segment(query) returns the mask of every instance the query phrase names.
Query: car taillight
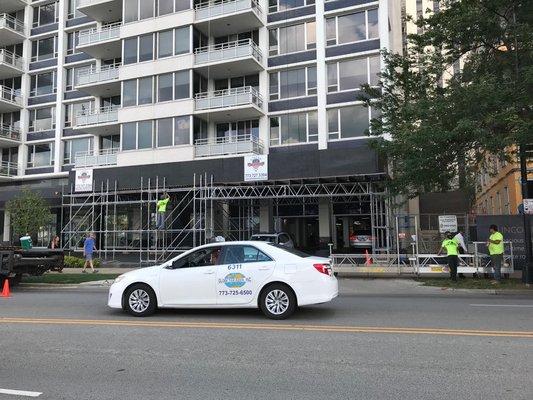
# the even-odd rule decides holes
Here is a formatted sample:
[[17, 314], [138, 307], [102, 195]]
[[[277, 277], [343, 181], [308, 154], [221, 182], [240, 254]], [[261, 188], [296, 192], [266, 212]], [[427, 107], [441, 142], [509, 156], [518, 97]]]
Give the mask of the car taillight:
[[329, 276], [331, 276], [332, 273], [331, 268], [329, 264], [313, 264], [314, 268], [319, 272], [325, 274]]

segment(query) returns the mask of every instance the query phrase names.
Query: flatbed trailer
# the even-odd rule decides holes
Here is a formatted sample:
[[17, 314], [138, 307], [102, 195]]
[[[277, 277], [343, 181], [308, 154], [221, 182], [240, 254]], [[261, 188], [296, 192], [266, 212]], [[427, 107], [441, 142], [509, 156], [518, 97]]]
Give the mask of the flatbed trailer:
[[4, 279], [9, 278], [12, 283], [19, 283], [24, 275], [35, 276], [39, 276], [48, 271], [62, 271], [64, 264], [64, 251], [61, 249], [52, 249], [41, 247], [37, 247], [26, 250], [16, 246], [0, 245], [0, 280], [3, 284]]

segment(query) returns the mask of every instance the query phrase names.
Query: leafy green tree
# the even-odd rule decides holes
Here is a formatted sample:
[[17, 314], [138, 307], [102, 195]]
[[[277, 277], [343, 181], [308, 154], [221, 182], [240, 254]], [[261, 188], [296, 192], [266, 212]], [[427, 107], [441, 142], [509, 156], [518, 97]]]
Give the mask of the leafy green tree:
[[6, 209], [10, 214], [13, 237], [17, 238], [28, 233], [34, 238], [37, 234], [39, 229], [51, 223], [52, 218], [49, 204], [40, 196], [36, 193], [27, 189], [23, 189], [21, 193], [16, 197], [10, 200], [6, 204]]
[[[421, 34], [409, 36], [403, 55], [383, 52], [385, 67], [381, 75], [381, 88], [365, 87], [363, 98], [367, 104], [380, 111], [381, 117], [371, 121], [371, 135], [376, 137], [373, 143], [377, 150], [388, 158], [392, 172], [390, 187], [392, 194], [403, 194], [413, 197], [423, 192], [442, 191], [459, 188], [473, 192], [477, 172], [484, 167], [490, 154], [508, 158], [512, 158], [517, 144], [533, 143], [533, 135], [531, 115], [533, 101], [533, 46], [533, 2], [525, 0], [443, 0], [439, 12], [417, 21]], [[451, 71], [460, 61], [463, 68]]]

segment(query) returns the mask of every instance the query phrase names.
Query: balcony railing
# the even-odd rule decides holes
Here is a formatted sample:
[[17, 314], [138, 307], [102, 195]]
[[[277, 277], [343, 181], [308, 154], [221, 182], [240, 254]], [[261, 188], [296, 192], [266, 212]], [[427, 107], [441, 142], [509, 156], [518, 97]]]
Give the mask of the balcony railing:
[[105, 107], [95, 110], [91, 110], [87, 111], [83, 110], [79, 112], [76, 116], [76, 126], [79, 127], [91, 125], [96, 125], [113, 123], [118, 121], [118, 106], [112, 106], [110, 107]]
[[20, 106], [22, 107], [23, 103], [20, 91], [3, 86], [0, 85], [0, 100], [6, 101]]
[[[104, 3], [107, 1], [105, 0], [79, 0], [78, 5], [78, 7], [82, 7], [89, 6], [93, 4], [100, 3]], [[110, 1], [114, 1], [112, 0], [107, 0]]]
[[78, 168], [85, 167], [98, 166], [117, 165], [117, 155], [118, 149], [107, 149], [105, 150], [101, 150], [97, 152], [77, 152], [75, 155], [75, 167]]
[[0, 14], [0, 28], [7, 28], [15, 31], [24, 35], [26, 32], [26, 28], [23, 22], [22, 21], [15, 18], [8, 14]]
[[0, 63], [3, 63], [19, 69], [23, 71], [24, 65], [24, 60], [23, 58], [4, 49], [0, 49]]
[[17, 163], [5, 161], [2, 161], [0, 165], [0, 176], [6, 177], [10, 177], [15, 176], [18, 174], [18, 168]]
[[262, 98], [258, 91], [253, 87], [249, 86], [245, 86], [243, 87], [235, 88], [216, 91], [199, 93], [195, 95], [195, 108], [198, 110], [203, 110], [219, 108], [224, 108], [245, 105], [255, 105], [260, 108], [262, 108], [263, 102]]
[[19, 129], [13, 127], [12, 125], [3, 124], [1, 125], [0, 126], [0, 139], [5, 138], [7, 139], [19, 141], [21, 136], [20, 131]]
[[195, 5], [195, 16], [197, 20], [212, 18], [234, 13], [250, 9], [255, 10], [258, 15], [262, 14], [261, 8], [256, 0], [209, 0]]
[[258, 62], [262, 63], [262, 54], [258, 46], [254, 43], [252, 39], [246, 39], [197, 48], [195, 51], [195, 63], [200, 64], [232, 59], [249, 56], [253, 56]]
[[120, 28], [122, 24], [121, 21], [104, 27], [100, 29], [94, 28], [82, 31], [79, 32], [78, 46], [81, 46], [93, 44], [109, 40], [116, 39], [120, 39]]
[[108, 81], [113, 80], [117, 80], [119, 76], [119, 69], [121, 65], [120, 63], [116, 64], [108, 65], [98, 68], [94, 67], [79, 71], [78, 75], [77, 84], [78, 86], [94, 84]]
[[240, 135], [220, 138], [208, 139], [196, 139], [194, 149], [196, 157], [204, 157], [225, 155], [240, 154], [244, 153], [263, 154], [263, 145], [260, 139], [252, 135], [248, 134], [246, 135]]

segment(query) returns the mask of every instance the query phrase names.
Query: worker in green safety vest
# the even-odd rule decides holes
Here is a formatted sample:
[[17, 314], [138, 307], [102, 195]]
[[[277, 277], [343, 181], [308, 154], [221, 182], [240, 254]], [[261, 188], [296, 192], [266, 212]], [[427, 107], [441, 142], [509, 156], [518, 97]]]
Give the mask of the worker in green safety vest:
[[170, 200], [170, 196], [166, 193], [160, 197], [156, 204], [156, 225], [157, 229], [161, 230], [165, 228], [165, 217], [167, 206]]
[[458, 254], [459, 243], [453, 236], [452, 232], [446, 232], [446, 239], [442, 243], [441, 247], [438, 253], [439, 256], [444, 248], [447, 253], [447, 261], [450, 273], [450, 277], [453, 281], [457, 281], [457, 270], [459, 261]]
[[496, 284], [501, 281], [501, 270], [503, 261], [504, 249], [504, 238], [501, 232], [498, 231], [498, 227], [495, 225], [491, 225], [489, 228], [490, 235], [487, 244], [488, 250], [491, 258], [491, 262], [494, 272], [494, 279], [492, 283]]

